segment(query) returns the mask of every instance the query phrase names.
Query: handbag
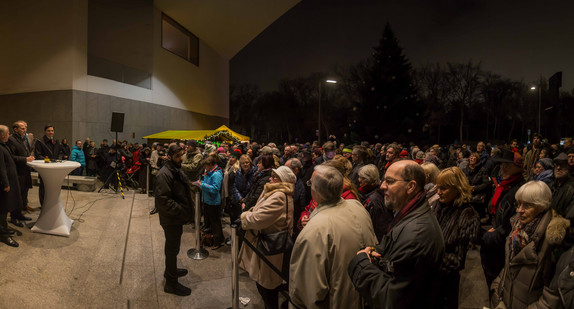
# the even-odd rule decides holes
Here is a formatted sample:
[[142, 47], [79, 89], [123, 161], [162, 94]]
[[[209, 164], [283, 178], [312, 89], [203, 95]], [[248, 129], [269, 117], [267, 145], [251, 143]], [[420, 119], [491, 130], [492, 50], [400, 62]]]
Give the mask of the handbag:
[[[289, 233], [289, 228], [282, 231], [266, 234], [259, 234], [257, 247], [263, 254], [267, 256], [274, 255], [287, 252], [291, 250], [293, 246], [293, 242], [290, 234]], [[288, 217], [288, 199], [286, 194], [286, 221]]]

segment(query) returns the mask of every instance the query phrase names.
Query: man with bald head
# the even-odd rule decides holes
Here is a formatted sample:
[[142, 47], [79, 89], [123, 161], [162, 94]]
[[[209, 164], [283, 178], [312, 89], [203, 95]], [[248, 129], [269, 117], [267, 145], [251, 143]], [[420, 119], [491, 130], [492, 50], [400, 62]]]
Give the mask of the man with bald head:
[[427, 202], [424, 191], [425, 175], [423, 169], [416, 162], [409, 160], [403, 160], [392, 164], [388, 169], [383, 179], [381, 189], [385, 191], [384, 198], [386, 207], [393, 211], [394, 217], [389, 226], [387, 233], [382, 239], [380, 244], [373, 248], [368, 247], [358, 252], [349, 265], [348, 272], [355, 287], [372, 308], [437, 308], [436, 291], [439, 285], [436, 279], [444, 253], [444, 241], [441, 229]]

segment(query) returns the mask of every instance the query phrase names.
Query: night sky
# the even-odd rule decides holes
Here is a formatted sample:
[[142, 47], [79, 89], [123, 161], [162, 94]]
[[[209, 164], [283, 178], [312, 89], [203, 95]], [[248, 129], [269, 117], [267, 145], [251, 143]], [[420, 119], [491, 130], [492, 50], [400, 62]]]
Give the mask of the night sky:
[[453, 62], [465, 63], [470, 60], [481, 63], [482, 68], [515, 80], [523, 80], [528, 83], [537, 81], [540, 75], [547, 79], [557, 71], [563, 71], [563, 91], [574, 89], [574, 1], [515, 1], [511, 0], [495, 1], [445, 1], [411, 0], [393, 1], [340, 0], [304, 0], [263, 31], [230, 61], [230, 84], [237, 85], [248, 83], [257, 85], [264, 91], [276, 90], [280, 79], [305, 77], [314, 72], [331, 72], [335, 65], [349, 66], [369, 57], [373, 47], [377, 45], [386, 22], [390, 23], [407, 57], [415, 67], [427, 64]]

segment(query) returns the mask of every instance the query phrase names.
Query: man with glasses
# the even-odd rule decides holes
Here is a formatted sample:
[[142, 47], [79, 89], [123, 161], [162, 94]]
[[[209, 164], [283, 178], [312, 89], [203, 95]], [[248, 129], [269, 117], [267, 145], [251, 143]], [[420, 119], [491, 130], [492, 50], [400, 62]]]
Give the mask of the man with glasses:
[[349, 264], [348, 273], [355, 287], [372, 308], [435, 308], [437, 304], [436, 291], [438, 287], [436, 279], [444, 254], [444, 241], [441, 229], [427, 202], [423, 187], [425, 183], [425, 173], [421, 166], [410, 160], [402, 160], [389, 167], [380, 188], [384, 190], [385, 205], [395, 213], [386, 234], [375, 248], [368, 247], [358, 252]]

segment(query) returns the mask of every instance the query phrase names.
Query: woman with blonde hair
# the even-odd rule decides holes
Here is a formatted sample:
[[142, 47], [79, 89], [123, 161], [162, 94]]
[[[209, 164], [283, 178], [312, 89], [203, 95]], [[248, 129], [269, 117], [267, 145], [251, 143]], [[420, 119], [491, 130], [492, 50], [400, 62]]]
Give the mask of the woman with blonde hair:
[[441, 308], [458, 308], [458, 301], [460, 278], [460, 272], [465, 266], [465, 261], [470, 241], [477, 241], [480, 227], [479, 216], [470, 204], [472, 187], [469, 184], [466, 176], [458, 167], [449, 167], [440, 172], [436, 179], [436, 184], [438, 188], [439, 203], [432, 210], [436, 216], [443, 233], [445, 245], [445, 251], [438, 279], [440, 281], [439, 298], [439, 303]]

